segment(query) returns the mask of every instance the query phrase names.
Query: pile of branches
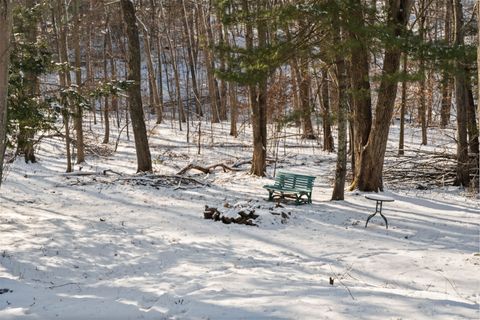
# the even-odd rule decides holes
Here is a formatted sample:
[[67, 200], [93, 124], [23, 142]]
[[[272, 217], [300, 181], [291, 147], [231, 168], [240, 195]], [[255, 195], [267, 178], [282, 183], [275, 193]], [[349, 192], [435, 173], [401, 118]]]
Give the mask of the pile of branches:
[[[246, 164], [251, 164], [252, 160], [250, 159], [248, 160], [242, 160], [235, 163], [231, 165], [224, 163], [218, 163], [207, 166], [195, 163], [190, 163], [179, 171], [176, 175], [184, 175], [191, 170], [196, 170], [201, 172], [205, 174], [210, 174], [214, 172], [218, 168], [222, 168], [223, 172], [238, 172], [247, 170], [239, 168]], [[275, 163], [275, 160], [271, 159], [266, 159], [267, 164]]]
[[434, 152], [419, 150], [406, 152], [401, 156], [391, 154], [386, 157], [385, 165], [383, 175], [385, 182], [397, 186], [414, 187], [418, 189], [428, 189], [436, 187], [442, 187], [448, 185], [453, 185], [456, 178], [456, 173], [457, 163], [455, 155], [445, 152]]
[[226, 224], [231, 224], [231, 223], [248, 225], [253, 226], [257, 226], [253, 221], [260, 216], [256, 214], [254, 209], [245, 210], [241, 210], [237, 213], [239, 217], [229, 217], [224, 215], [216, 208], [205, 205], [204, 215], [204, 219], [210, 219], [214, 221], [220, 221]]
[[189, 187], [208, 186], [208, 184], [193, 178], [177, 175], [165, 175], [147, 174], [145, 175], [140, 175], [128, 177], [122, 177], [116, 180], [118, 181], [122, 181], [132, 185], [139, 185], [153, 187], [157, 189], [161, 187], [174, 187], [174, 189], [177, 189]]

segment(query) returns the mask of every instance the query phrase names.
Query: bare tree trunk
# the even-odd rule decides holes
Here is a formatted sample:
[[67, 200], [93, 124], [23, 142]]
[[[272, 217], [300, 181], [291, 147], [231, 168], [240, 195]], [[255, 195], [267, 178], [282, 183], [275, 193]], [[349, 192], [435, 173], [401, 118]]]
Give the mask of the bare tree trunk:
[[[219, 116], [221, 121], [228, 120], [227, 113], [227, 83], [224, 79], [220, 79], [220, 84], [218, 89], [220, 110], [219, 111]], [[222, 47], [225, 45], [225, 41], [227, 37], [226, 27], [218, 23], [217, 26], [219, 42], [219, 46]], [[220, 72], [225, 72], [227, 63], [224, 55], [220, 55], [220, 64], [219, 68]], [[221, 15], [218, 13], [219, 17]]]
[[361, 153], [368, 140], [372, 124], [372, 109], [371, 94], [369, 76], [369, 52], [364, 39], [365, 36], [362, 34], [365, 22], [363, 7], [361, 0], [354, 0], [350, 19], [354, 24], [359, 26], [361, 30], [350, 30], [349, 35], [349, 40], [353, 44], [350, 51], [351, 55], [351, 77], [353, 104], [352, 108], [353, 138], [353, 153], [354, 165], [352, 165], [353, 177], [359, 169]]
[[128, 91], [128, 95], [130, 114], [134, 135], [137, 159], [137, 172], [152, 172], [152, 164], [147, 135], [141, 96], [141, 66], [140, 45], [139, 34], [136, 22], [135, 9], [133, 3], [129, 0], [120, 0], [127, 31], [128, 45], [128, 80], [133, 82]]
[[154, 33], [153, 37], [155, 41], [155, 45], [157, 58], [157, 74], [158, 74], [157, 78], [158, 84], [157, 84], [159, 99], [158, 103], [159, 103], [157, 111], [156, 110], [157, 116], [157, 121], [163, 122], [163, 113], [164, 101], [163, 92], [164, 94], [163, 87], [163, 74], [162, 76], [163, 64], [161, 43], [161, 39], [159, 29], [159, 24], [157, 21], [157, 9], [156, 0], [151, 0], [152, 14], [151, 20], [154, 25], [153, 29]]
[[[176, 90], [176, 97], [177, 107], [179, 114], [179, 130], [182, 131], [182, 123], [186, 121], [181, 91], [178, 63], [177, 47], [175, 42], [172, 38], [170, 34], [170, 29], [169, 31], [168, 27], [165, 33], [169, 46], [170, 55], [172, 60], [172, 65], [174, 73], [174, 78]], [[161, 7], [162, 18], [166, 21], [165, 10], [162, 4]]]
[[3, 168], [6, 145], [7, 113], [8, 80], [8, 76], [10, 49], [10, 40], [12, 25], [12, 13], [13, 1], [9, 0], [0, 2], [0, 186], [3, 179]]
[[[468, 142], [467, 133], [467, 100], [466, 83], [467, 85], [465, 70], [464, 58], [457, 58], [455, 64], [456, 69], [455, 78], [455, 95], [457, 111], [457, 175], [455, 184], [468, 188], [470, 179], [469, 174]], [[460, 46], [464, 44], [463, 23], [463, 16], [461, 0], [454, 0], [453, 8], [454, 18], [454, 46]]]
[[202, 105], [201, 107], [200, 99], [201, 97], [198, 88], [197, 74], [196, 65], [194, 58], [194, 54], [193, 49], [194, 41], [193, 30], [190, 16], [188, 15], [185, 3], [185, 0], [182, 0], [183, 12], [183, 26], [186, 34], [187, 42], [188, 65], [189, 67], [191, 78], [193, 94], [194, 94], [195, 111], [198, 116], [203, 116]]
[[468, 136], [469, 152], [474, 158], [472, 162], [472, 168], [479, 168], [479, 160], [480, 156], [479, 151], [479, 130], [477, 124], [476, 117], [476, 113], [474, 100], [472, 88], [469, 80], [471, 76], [467, 75], [467, 85], [466, 89], [467, 95], [467, 132]]
[[328, 72], [324, 69], [322, 72], [321, 93], [322, 108], [323, 128], [323, 151], [334, 152], [334, 141], [331, 128], [330, 102], [329, 91]]
[[[339, 53], [336, 58], [336, 69], [339, 107], [338, 114], [338, 145], [336, 166], [334, 187], [332, 196], [332, 200], [344, 200], [346, 174], [347, 170], [347, 121], [348, 105], [347, 82], [346, 67], [344, 58]], [[334, 19], [334, 24], [335, 32], [334, 40], [337, 44], [341, 42], [341, 36], [339, 28], [338, 19]]]
[[[478, 82], [477, 83], [477, 115], [478, 119], [477, 124], [477, 132], [479, 131], [480, 121], [480, 1], [477, 0], [477, 26], [478, 26], [477, 30], [479, 30], [477, 33], [477, 78]], [[480, 154], [478, 154], [477, 157], [477, 162], [479, 162], [476, 167], [480, 169]], [[476, 186], [479, 188], [479, 192], [480, 192], [480, 177], [477, 179], [479, 180], [479, 184]]]
[[238, 107], [236, 85], [232, 83], [228, 83], [228, 87], [230, 102], [230, 135], [236, 137], [238, 136], [237, 126], [238, 116]]
[[[441, 114], [440, 127], [445, 128], [450, 122], [450, 113], [452, 101], [452, 81], [450, 76], [448, 72], [444, 72], [442, 82], [442, 91]], [[445, 40], [447, 44], [451, 44], [451, 30], [452, 8], [452, 0], [446, 0], [445, 3], [446, 12], [445, 15]]]
[[[108, 56], [109, 56], [108, 60], [110, 61], [111, 81], [116, 81], [117, 79], [117, 67], [113, 51], [113, 40], [111, 27], [109, 25], [108, 34]], [[115, 111], [116, 115], [116, 123], [118, 129], [120, 126], [120, 113], [118, 101], [118, 97], [114, 94], [111, 99], [111, 109]]]
[[[386, 49], [383, 64], [383, 76], [380, 84], [377, 104], [375, 114], [375, 120], [368, 141], [361, 154], [360, 160], [360, 168], [351, 187], [353, 189], [357, 187], [362, 191], [376, 191], [383, 190], [383, 182], [382, 176], [384, 159], [388, 137], [390, 122], [393, 115], [395, 101], [397, 90], [397, 82], [391, 80], [391, 76], [397, 72], [399, 68], [401, 52], [399, 48], [393, 46]], [[392, 28], [393, 36], [400, 36], [405, 28], [409, 18], [412, 0], [389, 0], [388, 15], [388, 19], [389, 23]]]
[[158, 124], [162, 122], [162, 113], [159, 109], [160, 105], [159, 91], [158, 93], [157, 81], [153, 63], [151, 49], [150, 37], [148, 33], [147, 27], [143, 24], [141, 27], [143, 35], [145, 55], [146, 57], [148, 75], [150, 90], [151, 99], [154, 104], [150, 107], [155, 110], [156, 116], [156, 123]]
[[[104, 81], [106, 84], [109, 80], [108, 73], [108, 60], [107, 58], [108, 54], [109, 36], [110, 38], [109, 21], [108, 14], [105, 9], [106, 20], [105, 18], [105, 27], [104, 25], [105, 30], [103, 48], [103, 69]], [[103, 144], [108, 144], [110, 139], [110, 114], [109, 97], [107, 94], [104, 98], [104, 120], [105, 128], [104, 135]]]
[[[80, 0], [76, 0], [73, 4], [74, 8], [74, 29], [72, 34], [73, 38], [75, 55], [75, 68], [76, 84], [79, 91], [81, 92], [83, 88], [82, 78], [81, 63], [80, 35], [80, 26], [82, 18], [79, 11], [80, 9]], [[77, 145], [77, 156], [76, 163], [79, 164], [85, 162], [85, 146], [84, 142], [83, 121], [83, 106], [78, 104], [75, 111], [74, 124], [76, 135]]]
[[[34, 140], [35, 130], [29, 125], [30, 119], [23, 119], [19, 121], [19, 130], [16, 155], [23, 155], [26, 163], [35, 163], [36, 159], [34, 149]], [[26, 41], [31, 45], [35, 45], [37, 41], [37, 35], [38, 19], [32, 16], [32, 20], [22, 21], [19, 22], [25, 33]], [[25, 80], [24, 85], [25, 89], [31, 97], [35, 97], [39, 95], [39, 80], [37, 75], [29, 70], [26, 70], [25, 75]], [[27, 0], [25, 3], [28, 9], [34, 8], [36, 4], [36, 0]]]
[[216, 123], [220, 122], [220, 115], [219, 111], [220, 107], [217, 97], [216, 83], [214, 75], [213, 62], [213, 58], [211, 50], [209, 47], [211, 43], [211, 39], [209, 36], [208, 30], [207, 23], [202, 4], [199, 1], [197, 4], [197, 11], [199, 16], [199, 20], [201, 36], [203, 38], [202, 45], [204, 56], [207, 74], [209, 94], [210, 98], [211, 112], [211, 119], [212, 123]]
[[[407, 100], [407, 81], [405, 78], [402, 82], [402, 92], [401, 101], [400, 120], [400, 124], [399, 145], [398, 154], [400, 155], [404, 155], [404, 148], [405, 116]], [[405, 52], [403, 55], [403, 71], [406, 75], [408, 71], [407, 69], [408, 57], [408, 56]]]
[[[249, 97], [252, 114], [253, 140], [253, 155], [252, 164], [250, 172], [254, 175], [259, 176], [265, 176], [266, 172], [266, 161], [267, 139], [266, 121], [267, 87], [267, 79], [262, 79], [256, 84], [249, 85]], [[266, 46], [267, 40], [267, 28], [264, 21], [257, 21], [258, 41], [258, 46], [262, 47]], [[247, 22], [246, 25], [245, 41], [247, 50], [253, 50], [254, 46], [254, 35], [252, 22]], [[250, 6], [248, 0], [243, 0], [242, 3], [244, 12], [246, 16], [250, 16]], [[262, 0], [257, 4], [258, 8], [263, 8], [265, 5], [265, 0]]]
[[450, 113], [452, 101], [452, 82], [450, 77], [447, 72], [444, 72], [442, 82], [442, 87], [441, 91], [442, 93], [440, 121], [440, 128], [446, 128], [450, 121]]
[[[57, 5], [57, 12], [59, 13], [58, 20], [58, 25], [55, 29], [57, 33], [57, 41], [60, 64], [64, 66], [64, 68], [69, 64], [68, 57], [67, 29], [68, 19], [68, 11], [66, 7], [67, 4], [62, 2], [61, 0], [58, 0]], [[71, 102], [69, 97], [64, 97], [62, 113], [65, 130], [66, 155], [67, 159], [67, 165], [66, 172], [72, 172], [73, 170], [72, 165], [70, 127], [70, 114]], [[62, 69], [59, 73], [60, 82], [61, 88], [66, 89], [71, 87], [71, 76], [69, 71]], [[54, 13], [52, 18], [56, 18]]]
[[302, 59], [299, 68], [300, 83], [299, 90], [300, 88], [301, 110], [301, 115], [302, 125], [303, 129], [302, 138], [307, 139], [315, 140], [316, 138], [313, 127], [311, 119], [311, 81], [308, 68], [308, 59]]
[[[94, 81], [94, 65], [92, 57], [92, 22], [89, 18], [88, 22], [86, 34], [87, 33], [86, 56], [87, 85], [90, 89]], [[93, 122], [95, 126], [97, 124], [96, 113], [96, 100], [90, 97], [91, 110], [93, 117]], [[89, 0], [89, 10], [90, 14], [93, 10], [93, 0]], [[91, 122], [90, 124], [90, 130], [91, 128]]]
[[[419, 97], [419, 105], [418, 110], [420, 121], [421, 126], [422, 138], [421, 145], [427, 145], [427, 121], [426, 94], [426, 85], [425, 58], [422, 53], [419, 59], [419, 71], [421, 79], [420, 78]], [[421, 41], [425, 41], [425, 19], [426, 21], [425, 13], [425, 0], [420, 0], [420, 7], [421, 15], [419, 18], [419, 34]]]
[[[302, 104], [300, 103], [299, 86], [298, 67], [295, 59], [292, 59], [291, 64], [290, 62], [291, 76], [291, 80], [293, 104], [293, 110], [296, 111], [301, 109], [300, 105]], [[300, 121], [299, 121], [296, 116], [295, 119], [296, 125], [300, 125]]]
[[[238, 101], [237, 88], [237, 84], [231, 82], [227, 83], [228, 87], [228, 93], [230, 109], [230, 135], [236, 138], [238, 135], [237, 125], [238, 117]], [[229, 45], [230, 41], [226, 27], [225, 28], [225, 35], [224, 40], [226, 45]], [[235, 43], [235, 39], [232, 35], [232, 42]]]

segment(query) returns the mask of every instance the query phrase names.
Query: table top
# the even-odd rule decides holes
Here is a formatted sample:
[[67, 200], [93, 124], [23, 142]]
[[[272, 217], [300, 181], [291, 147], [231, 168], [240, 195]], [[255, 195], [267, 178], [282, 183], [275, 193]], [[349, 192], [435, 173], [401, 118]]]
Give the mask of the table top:
[[378, 201], [391, 202], [395, 201], [396, 200], [390, 197], [376, 194], [368, 194], [364, 196], [366, 199]]

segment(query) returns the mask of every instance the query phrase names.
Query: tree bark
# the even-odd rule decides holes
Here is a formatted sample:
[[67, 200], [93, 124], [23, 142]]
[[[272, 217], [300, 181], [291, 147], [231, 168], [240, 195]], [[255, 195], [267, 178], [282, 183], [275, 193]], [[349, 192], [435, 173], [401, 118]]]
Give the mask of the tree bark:
[[[67, 31], [68, 15], [67, 4], [59, 0], [58, 0], [57, 5], [58, 22], [57, 41], [59, 57], [59, 61], [63, 68], [67, 68], [69, 64], [68, 53], [68, 42]], [[70, 124], [71, 103], [70, 98], [66, 96], [63, 101], [63, 106], [62, 113], [65, 130], [65, 141], [67, 164], [66, 172], [73, 172], [72, 162], [71, 149]], [[59, 73], [60, 85], [62, 89], [67, 89], [71, 87], [72, 82], [70, 72], [62, 68]], [[55, 12], [54, 12], [52, 18], [55, 18]]]
[[126, 27], [128, 43], [128, 80], [132, 82], [128, 89], [128, 98], [131, 121], [133, 129], [137, 160], [137, 172], [152, 172], [152, 164], [148, 141], [141, 95], [141, 67], [140, 44], [138, 28], [136, 22], [135, 9], [133, 3], [129, 0], [121, 0], [122, 10]]
[[299, 85], [301, 105], [301, 117], [302, 127], [303, 131], [302, 138], [306, 139], [315, 140], [316, 138], [313, 127], [311, 119], [311, 81], [308, 68], [308, 59], [301, 59], [300, 61], [301, 65], [299, 67], [300, 85]]
[[[267, 79], [262, 79], [256, 84], [249, 85], [249, 97], [252, 114], [253, 140], [253, 155], [252, 164], [250, 172], [254, 175], [259, 176], [265, 176], [266, 172], [267, 129], [266, 126], [267, 88]], [[267, 28], [264, 21], [257, 21], [258, 41], [258, 47], [266, 46], [267, 40]], [[246, 31], [245, 40], [247, 50], [252, 51], [254, 47], [254, 40], [253, 23], [249, 21], [246, 25]], [[250, 16], [251, 13], [250, 6], [247, 0], [242, 1], [244, 11], [246, 16]], [[264, 7], [265, 3], [265, 0], [261, 0], [257, 5], [258, 6], [257, 10]]]
[[13, 1], [9, 0], [0, 2], [0, 186], [3, 179], [3, 168], [6, 145], [7, 110], [8, 82], [9, 57], [10, 53], [10, 40], [12, 25], [12, 13]]
[[330, 102], [328, 72], [325, 68], [322, 72], [321, 93], [322, 108], [323, 130], [323, 151], [334, 152], [334, 141], [331, 128]]
[[[479, 131], [480, 121], [480, 1], [477, 0], [477, 22], [478, 26], [477, 30], [479, 30], [477, 33], [477, 77], [478, 81], [477, 88], [478, 92], [477, 95], [477, 115], [478, 119], [477, 124], [477, 132]], [[478, 168], [480, 169], [480, 154], [477, 155], [477, 160], [479, 163], [477, 167]], [[478, 187], [480, 193], [480, 177], [478, 178], [479, 182]]]
[[[108, 14], [105, 9], [105, 15], [106, 15], [104, 28], [105, 28], [104, 40], [103, 47], [103, 69], [104, 83], [109, 83], [108, 68], [108, 63], [109, 39], [110, 35], [109, 24], [109, 18]], [[108, 144], [110, 140], [110, 107], [109, 98], [110, 98], [107, 94], [104, 98], [104, 124], [105, 126], [103, 144]]]
[[346, 174], [347, 170], [347, 118], [348, 106], [347, 81], [345, 62], [343, 57], [337, 56], [337, 61], [336, 65], [337, 69], [338, 97], [339, 104], [338, 117], [338, 145], [336, 166], [334, 187], [332, 196], [332, 200], [344, 200]]
[[467, 95], [467, 131], [468, 137], [469, 153], [473, 156], [472, 163], [472, 168], [479, 168], [479, 131], [476, 119], [476, 113], [473, 93], [471, 84], [468, 80], [470, 77], [468, 74], [467, 78], [467, 85], [466, 89]]
[[[29, 124], [30, 119], [24, 119], [19, 121], [19, 130], [16, 155], [23, 155], [26, 163], [35, 163], [36, 159], [34, 149], [34, 141], [35, 131]], [[20, 21], [22, 29], [25, 33], [26, 41], [31, 45], [35, 45], [37, 41], [37, 34], [38, 18], [32, 18], [32, 20], [24, 21]], [[28, 69], [25, 73], [25, 79], [24, 86], [31, 98], [39, 96], [39, 81], [38, 76], [33, 72]], [[25, 3], [28, 9], [32, 9], [36, 4], [36, 0], [27, 0]]]
[[234, 137], [238, 136], [237, 126], [238, 116], [238, 111], [237, 92], [237, 88], [235, 84], [233, 83], [228, 83], [228, 91], [230, 102], [230, 135]]
[[182, 0], [183, 14], [183, 27], [186, 34], [187, 47], [188, 63], [191, 79], [193, 94], [194, 94], [195, 112], [198, 116], [203, 116], [202, 107], [200, 101], [201, 96], [198, 87], [197, 74], [197, 70], [193, 52], [194, 40], [193, 30], [190, 16], [188, 15], [186, 7], [185, 0]]
[[[404, 155], [404, 148], [405, 116], [407, 100], [407, 81], [405, 78], [402, 82], [402, 94], [401, 99], [400, 122], [399, 145], [398, 151], [398, 155]], [[408, 70], [407, 71], [408, 60], [408, 56], [405, 52], [403, 55], [403, 71], [405, 75], [407, 74]]]
[[351, 14], [349, 18], [354, 26], [358, 26], [358, 29], [349, 29], [349, 39], [351, 43], [351, 77], [353, 104], [352, 108], [353, 120], [353, 158], [356, 159], [352, 168], [354, 177], [359, 168], [361, 153], [368, 140], [372, 124], [372, 109], [371, 94], [369, 76], [369, 54], [365, 39], [362, 34], [364, 27], [364, 19], [363, 6], [360, 0], [352, 0]]
[[156, 123], [159, 124], [162, 122], [162, 111], [158, 108], [160, 108], [160, 99], [158, 89], [156, 76], [153, 63], [151, 49], [150, 37], [146, 25], [141, 26], [143, 37], [143, 41], [144, 41], [143, 45], [144, 47], [147, 65], [148, 77], [150, 90], [151, 99], [153, 103], [152, 110], [155, 110], [156, 116]]
[[208, 87], [210, 99], [211, 111], [211, 123], [220, 123], [220, 107], [219, 100], [216, 98], [219, 97], [217, 86], [214, 74], [214, 65], [212, 51], [209, 47], [211, 45], [212, 41], [208, 31], [207, 22], [208, 17], [205, 16], [203, 5], [199, 1], [197, 4], [197, 10], [199, 17], [198, 17], [200, 26], [199, 30], [203, 39], [201, 42], [201, 46], [203, 51], [205, 62], [208, 83]]
[[[450, 114], [452, 102], [452, 82], [451, 77], [448, 72], [443, 72], [442, 87], [441, 117], [440, 122], [440, 127], [445, 128], [450, 122]], [[451, 0], [446, 0], [445, 3], [446, 12], [445, 15], [445, 35], [444, 39], [447, 44], [451, 45], [451, 30], [452, 8], [452, 4]]]
[[[75, 0], [73, 5], [74, 7], [74, 24], [73, 37], [75, 57], [75, 69], [76, 81], [77, 89], [81, 92], [83, 88], [82, 78], [81, 63], [80, 35], [80, 26], [81, 22], [80, 7], [80, 0]], [[85, 146], [84, 142], [83, 121], [83, 106], [77, 104], [74, 120], [74, 124], [76, 135], [77, 145], [77, 156], [76, 163], [79, 164], [85, 162]]]
[[[421, 126], [422, 138], [421, 145], [427, 145], [427, 121], [426, 94], [426, 79], [425, 62], [425, 58], [423, 53], [421, 53], [419, 59], [419, 72], [421, 79], [420, 78], [419, 95], [419, 105], [418, 107], [419, 119]], [[419, 36], [421, 41], [425, 41], [425, 25], [426, 21], [425, 0], [420, 0], [420, 9], [421, 15], [419, 18]]]
[[[463, 57], [458, 57], [455, 62], [456, 71], [455, 76], [455, 98], [457, 110], [457, 175], [455, 184], [464, 187], [468, 187], [470, 178], [469, 173], [468, 142], [467, 133], [467, 105], [468, 101], [466, 87], [467, 83], [466, 78], [464, 59]], [[458, 47], [464, 45], [463, 22], [463, 16], [461, 0], [454, 0], [453, 8], [454, 22], [454, 46]]]
[[[394, 110], [394, 106], [397, 90], [397, 81], [390, 78], [399, 70], [401, 53], [400, 49], [394, 46], [386, 47], [383, 64], [383, 76], [380, 83], [379, 92], [375, 114], [375, 118], [368, 141], [361, 154], [360, 160], [360, 169], [356, 174], [355, 179], [351, 187], [352, 189], [357, 188], [362, 191], [376, 191], [383, 190], [383, 185], [382, 176], [384, 159], [388, 137], [390, 123]], [[398, 37], [402, 34], [408, 21], [412, 4], [412, 0], [389, 0], [388, 15], [388, 22], [392, 30], [391, 36]]]

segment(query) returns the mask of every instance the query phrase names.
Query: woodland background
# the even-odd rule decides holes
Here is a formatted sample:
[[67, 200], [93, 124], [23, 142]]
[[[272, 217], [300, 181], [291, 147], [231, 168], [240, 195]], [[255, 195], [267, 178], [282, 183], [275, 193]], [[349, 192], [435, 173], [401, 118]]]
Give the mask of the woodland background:
[[[284, 127], [295, 126], [301, 139], [316, 140], [325, 150], [338, 153], [332, 199], [343, 199], [347, 179], [351, 190], [378, 191], [383, 189], [383, 168], [390, 123], [400, 121], [398, 156], [404, 155], [404, 132], [406, 123], [422, 128], [421, 146], [429, 144], [428, 127], [456, 127], [456, 152], [431, 155], [436, 158], [453, 160], [447, 180], [449, 184], [478, 189], [479, 154], [477, 109], [478, 85], [476, 54], [478, 31], [478, 6], [472, 1], [448, 0], [332, 1], [236, 1], [232, 0], [204, 1], [173, 0], [165, 1], [97, 1], [93, 0], [49, 1], [25, 0], [5, 3], [2, 7], [5, 19], [2, 25], [6, 32], [2, 32], [3, 44], [9, 42], [10, 55], [2, 55], [3, 76], [9, 75], [8, 96], [2, 93], [2, 139], [28, 162], [36, 162], [35, 147], [44, 135], [58, 134], [65, 138], [66, 172], [73, 171], [72, 163], [82, 163], [85, 159], [87, 132], [92, 124], [101, 123], [104, 129], [103, 144], [112, 143], [111, 126], [133, 133], [136, 147], [138, 172], [152, 171], [144, 114], [154, 115], [157, 123], [168, 122], [186, 132], [187, 143], [200, 136], [202, 125], [229, 121], [232, 137], [247, 124], [253, 131], [251, 173], [263, 177], [266, 172], [268, 141], [281, 141]], [[422, 179], [438, 179], [431, 170], [423, 175]], [[274, 124], [274, 130], [267, 131], [267, 124]]]

